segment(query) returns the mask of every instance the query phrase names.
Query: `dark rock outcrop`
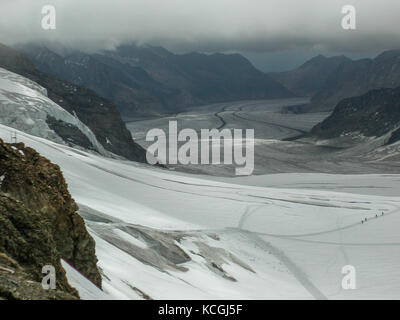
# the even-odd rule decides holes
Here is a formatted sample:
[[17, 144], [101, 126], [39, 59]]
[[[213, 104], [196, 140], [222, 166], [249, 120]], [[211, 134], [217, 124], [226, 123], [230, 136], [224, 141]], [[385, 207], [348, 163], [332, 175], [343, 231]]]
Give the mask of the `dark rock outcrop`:
[[60, 137], [66, 142], [70, 142], [73, 145], [78, 145], [83, 147], [89, 150], [95, 150], [94, 146], [88, 138], [76, 127], [69, 123], [67, 123], [61, 120], [58, 120], [48, 114], [46, 121], [50, 129], [51, 129]]
[[[312, 129], [311, 134], [319, 138], [335, 138], [348, 133], [359, 133], [368, 137], [379, 137], [397, 128], [400, 124], [400, 87], [395, 89], [388, 88], [373, 90], [363, 95], [345, 99], [338, 104], [332, 114], [326, 119]], [[389, 142], [390, 143], [397, 141], [399, 133], [394, 132]]]
[[[78, 297], [76, 290], [70, 287], [60, 262], [61, 258], [68, 262], [99, 287], [101, 287], [101, 276], [96, 265], [97, 261], [95, 254], [95, 243], [87, 231], [83, 220], [77, 213], [78, 208], [68, 191], [67, 186], [59, 167], [42, 157], [33, 149], [26, 147], [22, 144], [7, 145], [0, 139], [0, 289], [0, 298], [13, 299], [45, 299]], [[56, 268], [58, 293], [40, 290], [40, 283], [43, 276], [41, 272], [44, 265], [52, 265]]]
[[397, 142], [400, 141], [400, 129], [399, 129], [395, 131], [394, 131], [391, 136], [387, 143], [389, 145]]
[[[42, 286], [38, 281], [34, 281], [32, 275], [27, 273], [15, 260], [4, 254], [0, 253], [0, 300], [76, 300], [77, 298], [76, 292], [68, 293], [71, 289], [67, 287], [65, 291], [59, 289], [53, 290], [44, 290]], [[20, 208], [17, 212], [21, 212]], [[3, 206], [2, 202], [1, 206]]]

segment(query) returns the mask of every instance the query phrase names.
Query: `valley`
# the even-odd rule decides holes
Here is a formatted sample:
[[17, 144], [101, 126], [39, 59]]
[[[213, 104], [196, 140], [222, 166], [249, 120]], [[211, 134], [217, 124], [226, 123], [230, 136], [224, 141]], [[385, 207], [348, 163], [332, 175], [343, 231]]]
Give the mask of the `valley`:
[[[399, 173], [400, 168], [396, 158], [400, 153], [399, 146], [394, 146], [390, 157], [386, 158], [389, 147], [377, 151], [372, 139], [365, 139], [359, 144], [342, 145], [334, 140], [325, 142], [306, 137], [302, 137], [316, 125], [329, 116], [331, 112], [322, 112], [295, 114], [286, 112], [286, 107], [290, 106], [303, 105], [309, 101], [306, 97], [286, 99], [235, 102], [210, 105], [192, 108], [187, 111], [166, 117], [132, 121], [127, 122], [127, 126], [136, 142], [146, 149], [151, 143], [146, 141], [146, 133], [153, 128], [159, 128], [167, 132], [169, 121], [177, 121], [180, 129], [191, 128], [198, 132], [202, 129], [255, 129], [255, 135], [255, 175], [283, 173], [336, 173], [347, 174], [390, 173]], [[190, 165], [170, 165], [169, 167], [179, 171], [217, 176], [234, 176], [234, 167], [230, 165]]]

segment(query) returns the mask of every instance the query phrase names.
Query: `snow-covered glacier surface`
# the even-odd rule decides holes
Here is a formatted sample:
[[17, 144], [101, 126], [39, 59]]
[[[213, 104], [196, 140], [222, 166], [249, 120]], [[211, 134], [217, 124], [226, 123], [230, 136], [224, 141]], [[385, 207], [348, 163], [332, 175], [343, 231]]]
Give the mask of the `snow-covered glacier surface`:
[[[85, 299], [369, 299], [398, 298], [400, 294], [400, 220], [399, 175], [338, 176], [338, 175], [305, 176], [303, 186], [299, 174], [287, 175], [278, 178], [268, 175], [240, 180], [226, 178], [222, 181], [210, 180], [205, 177], [173, 173], [144, 165], [97, 156], [18, 131], [19, 140], [32, 147], [61, 167], [73, 196], [79, 205], [89, 231], [96, 241], [96, 250], [103, 279], [103, 292], [97, 289], [72, 268], [64, 264], [69, 279]], [[345, 290], [342, 286], [342, 267], [352, 264], [356, 271], [356, 290]], [[373, 186], [376, 180], [382, 190], [386, 188], [388, 196], [364, 194], [361, 183], [366, 183]], [[0, 125], [0, 138], [7, 138], [13, 129]], [[266, 186], [270, 178], [274, 187]], [[341, 187], [329, 189], [334, 184]]]
[[36, 83], [24, 77], [0, 68], [0, 123], [33, 135], [44, 138], [59, 143], [65, 143], [48, 125], [46, 121], [47, 117], [49, 116], [74, 126], [80, 130], [88, 139], [97, 151], [103, 154], [107, 154], [103, 147], [97, 140], [92, 131], [76, 117], [72, 115], [47, 97], [47, 90]]

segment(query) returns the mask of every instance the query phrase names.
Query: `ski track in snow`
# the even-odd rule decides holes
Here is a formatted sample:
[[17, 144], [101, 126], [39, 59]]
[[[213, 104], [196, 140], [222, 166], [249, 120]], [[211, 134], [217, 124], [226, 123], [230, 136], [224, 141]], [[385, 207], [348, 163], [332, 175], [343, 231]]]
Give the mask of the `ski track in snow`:
[[246, 234], [253, 239], [254, 243], [264, 250], [267, 251], [271, 251], [279, 260], [283, 262], [288, 269], [304, 287], [315, 299], [320, 300], [326, 300], [328, 299], [309, 279], [306, 274], [281, 251], [273, 246], [269, 243], [259, 237], [257, 233], [245, 230], [243, 227], [247, 219], [260, 208], [264, 208], [266, 206], [260, 207], [251, 207], [249, 206], [241, 218], [239, 222], [238, 229]]

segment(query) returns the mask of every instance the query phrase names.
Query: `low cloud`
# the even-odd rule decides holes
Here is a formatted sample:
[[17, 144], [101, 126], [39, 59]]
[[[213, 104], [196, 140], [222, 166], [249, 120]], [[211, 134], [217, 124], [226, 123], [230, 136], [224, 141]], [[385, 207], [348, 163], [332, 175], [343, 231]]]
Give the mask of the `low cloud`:
[[[311, 48], [323, 51], [337, 51], [357, 52], [378, 51], [391, 48], [399, 43], [400, 37], [399, 19], [400, 9], [400, 1], [396, 0], [344, 0], [331, 0], [327, 1], [315, 0], [197, 0], [112, 0], [2, 0], [0, 4], [0, 41], [10, 45], [18, 43], [42, 40], [59, 42], [66, 45], [86, 50], [109, 49], [121, 43], [131, 41], [161, 45], [178, 52], [195, 50], [206, 52], [222, 51], [273, 52]], [[41, 9], [46, 4], [55, 5], [57, 14], [57, 30], [46, 31], [41, 28]], [[342, 30], [341, 25], [342, 14], [340, 9], [347, 4], [355, 6], [357, 14], [357, 30]]]

